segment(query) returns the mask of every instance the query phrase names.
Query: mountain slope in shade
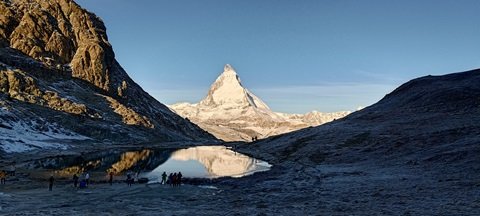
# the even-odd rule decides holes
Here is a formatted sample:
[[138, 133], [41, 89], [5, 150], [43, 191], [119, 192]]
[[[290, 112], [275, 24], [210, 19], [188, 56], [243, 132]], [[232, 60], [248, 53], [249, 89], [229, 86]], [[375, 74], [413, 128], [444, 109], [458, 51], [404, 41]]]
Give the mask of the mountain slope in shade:
[[0, 113], [0, 151], [13, 152], [50, 148], [63, 149], [70, 147], [64, 139], [92, 143], [131, 143], [155, 140], [162, 141], [212, 140], [215, 138], [200, 128], [178, 116], [152, 97], [133, 81], [116, 60], [112, 47], [108, 40], [105, 26], [100, 18], [82, 8], [72, 0], [0, 0], [0, 76], [0, 105], [2, 109]]
[[[454, 215], [480, 214], [478, 206], [480, 170], [480, 69], [470, 71], [439, 76], [426, 76], [412, 80], [402, 85], [375, 104], [353, 113], [342, 119], [327, 124], [273, 137], [248, 145], [240, 146], [241, 150], [253, 155], [259, 155], [277, 167], [281, 167], [282, 174], [273, 180], [270, 175], [265, 182], [269, 185], [277, 179], [299, 179], [305, 186], [280, 185], [283, 191], [309, 191], [304, 199], [317, 201], [318, 206], [325, 205], [325, 211], [351, 215], [385, 213], [392, 214], [437, 215], [441, 214]], [[282, 198], [271, 202], [282, 202], [284, 196], [278, 196]], [[393, 210], [393, 206], [400, 206], [399, 211]], [[256, 184], [261, 181], [255, 179]]]
[[258, 97], [243, 86], [238, 75], [232, 66], [228, 64], [224, 66], [224, 70], [211, 86], [207, 96], [197, 104], [181, 103], [171, 105], [170, 108], [180, 115], [190, 120], [218, 138], [227, 141], [249, 141], [253, 137], [264, 138], [269, 136], [276, 135], [307, 127], [319, 125], [346, 116], [350, 112], [321, 113], [316, 111], [302, 115], [303, 114], [289, 114], [274, 112]]

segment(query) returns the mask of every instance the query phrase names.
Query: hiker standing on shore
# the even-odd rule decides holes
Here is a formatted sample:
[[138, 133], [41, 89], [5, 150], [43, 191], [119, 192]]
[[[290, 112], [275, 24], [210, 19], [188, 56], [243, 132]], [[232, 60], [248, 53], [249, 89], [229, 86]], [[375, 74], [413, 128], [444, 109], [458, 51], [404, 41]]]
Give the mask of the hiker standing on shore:
[[132, 178], [130, 173], [127, 173], [127, 180], [126, 181], [129, 187], [131, 187], [132, 183]]
[[16, 165], [14, 161], [10, 166], [9, 169], [9, 175], [11, 176], [15, 176], [16, 170]]
[[113, 172], [110, 172], [109, 175], [109, 184], [112, 185], [113, 181]]
[[87, 186], [88, 187], [90, 183], [90, 179], [89, 181], [90, 177], [90, 176], [88, 172], [85, 174], [86, 187]]
[[181, 185], [182, 177], [183, 176], [180, 171], [177, 175], [177, 183], [179, 187]]
[[1, 172], [0, 170], [0, 184], [6, 184], [6, 172], [2, 170]]
[[133, 182], [137, 181], [138, 183], [140, 171], [136, 171], [138, 172], [135, 172], [135, 176], [134, 177]]
[[54, 180], [54, 178], [52, 174], [51, 177], [49, 179], [49, 191], [52, 191]]
[[167, 180], [167, 176], [166, 172], [163, 172], [162, 176], [162, 180], [161, 180], [160, 184], [166, 184]]
[[178, 181], [177, 183], [178, 179], [177, 173], [174, 173], [172, 179], [173, 185], [174, 187], [177, 186], [177, 185]]
[[173, 175], [171, 172], [170, 175], [169, 174], [167, 184], [172, 185], [173, 185]]
[[73, 176], [74, 187], [77, 188], [78, 182], [79, 177], [75, 174]]

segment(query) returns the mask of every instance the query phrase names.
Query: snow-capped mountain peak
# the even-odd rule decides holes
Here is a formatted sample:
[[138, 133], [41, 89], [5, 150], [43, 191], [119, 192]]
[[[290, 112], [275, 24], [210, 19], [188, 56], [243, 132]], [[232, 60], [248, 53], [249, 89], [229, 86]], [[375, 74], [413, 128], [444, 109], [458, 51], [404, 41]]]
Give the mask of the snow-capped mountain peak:
[[199, 126], [213, 134], [218, 138], [227, 141], [237, 141], [242, 140], [247, 141], [254, 137], [263, 138], [292, 131], [310, 126], [314, 126], [337, 119], [349, 114], [349, 112], [323, 113], [317, 112], [313, 112], [305, 114], [290, 114], [273, 112], [264, 102], [243, 86], [238, 74], [231, 65], [226, 64], [223, 71], [211, 86], [209, 91], [206, 97], [198, 103], [194, 104], [186, 103], [180, 103], [169, 106], [170, 108], [180, 115], [199, 125]]
[[236, 72], [233, 67], [229, 64], [226, 64], [224, 67], [224, 72], [232, 72], [236, 73]]
[[221, 74], [211, 86], [207, 96], [200, 102], [200, 105], [214, 107], [219, 107], [219, 106], [227, 108], [247, 107], [251, 106], [257, 108], [269, 110], [268, 106], [256, 96], [249, 91], [243, 86], [239, 77], [234, 68], [231, 65], [227, 64], [224, 66], [224, 70]]

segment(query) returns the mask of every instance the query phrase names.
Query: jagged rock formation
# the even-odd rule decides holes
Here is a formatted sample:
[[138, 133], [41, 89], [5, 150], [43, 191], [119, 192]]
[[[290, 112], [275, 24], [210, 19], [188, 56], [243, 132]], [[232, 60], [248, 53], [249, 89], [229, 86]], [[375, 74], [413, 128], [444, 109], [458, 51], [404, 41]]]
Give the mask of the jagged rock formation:
[[[203, 139], [214, 138], [196, 126], [173, 113], [147, 93], [131, 79], [116, 60], [113, 50], [108, 40], [105, 27], [101, 19], [82, 8], [72, 0], [0, 0], [0, 98], [3, 107], [2, 124], [8, 128], [21, 121], [23, 125], [31, 125], [31, 121], [39, 120], [56, 124], [57, 128], [72, 134], [78, 134], [95, 141], [104, 142], [121, 142], [144, 141], [154, 139], [165, 141]], [[41, 145], [26, 144], [22, 138], [12, 138], [16, 132], [0, 131], [4, 134], [10, 134], [1, 137], [4, 151], [7, 145], [11, 151], [15, 145], [24, 145], [21, 149], [40, 149]]]
[[233, 67], [228, 64], [224, 68], [224, 72], [220, 75], [212, 85], [206, 97], [197, 104], [182, 103], [176, 104], [170, 106], [176, 113], [190, 120], [218, 138], [227, 141], [249, 141], [253, 137], [263, 138], [288, 132], [311, 126], [316, 126], [346, 116], [351, 112], [322, 113], [315, 111], [305, 114], [289, 114], [274, 112], [259, 98], [252, 93], [242, 85], [239, 77]]

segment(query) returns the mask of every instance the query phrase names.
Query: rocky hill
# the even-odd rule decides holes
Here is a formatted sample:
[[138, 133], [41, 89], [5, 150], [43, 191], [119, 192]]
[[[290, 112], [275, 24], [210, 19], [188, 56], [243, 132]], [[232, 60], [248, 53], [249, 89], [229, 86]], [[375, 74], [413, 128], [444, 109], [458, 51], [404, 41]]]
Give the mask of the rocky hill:
[[[280, 173], [278, 177], [266, 177], [264, 188], [282, 187], [282, 193], [287, 194], [291, 191], [305, 195], [304, 199], [314, 201], [305, 206], [320, 206], [328, 215], [343, 214], [354, 215], [379, 213], [389, 215], [405, 214], [422, 215], [474, 215], [479, 214], [480, 176], [480, 79], [480, 69], [441, 76], [426, 76], [405, 83], [375, 104], [339, 120], [319, 126], [269, 138], [255, 143], [244, 146], [240, 149], [254, 155], [262, 155], [263, 159], [273, 163]], [[297, 179], [297, 186], [282, 186], [274, 184], [277, 179]], [[271, 201], [287, 204], [292, 200], [281, 195], [281, 199]]]
[[323, 113], [315, 111], [304, 114], [290, 114], [274, 112], [268, 107], [266, 103], [243, 86], [238, 75], [235, 70], [231, 65], [227, 64], [221, 74], [211, 86], [209, 91], [206, 97], [198, 103], [194, 104], [186, 103], [180, 103], [169, 106], [178, 114], [190, 120], [218, 138], [227, 141], [251, 141], [252, 137], [262, 138], [285, 133], [311, 126], [316, 126], [348, 115], [350, 112]]
[[9, 152], [39, 149], [47, 147], [65, 149], [68, 145], [58, 143], [70, 139], [78, 141], [108, 143], [124, 143], [156, 140], [160, 141], [213, 140], [213, 136], [175, 114], [147, 93], [133, 81], [115, 59], [115, 55], [106, 33], [106, 27], [100, 18], [82, 8], [72, 0], [0, 0], [0, 131], [0, 150]]

